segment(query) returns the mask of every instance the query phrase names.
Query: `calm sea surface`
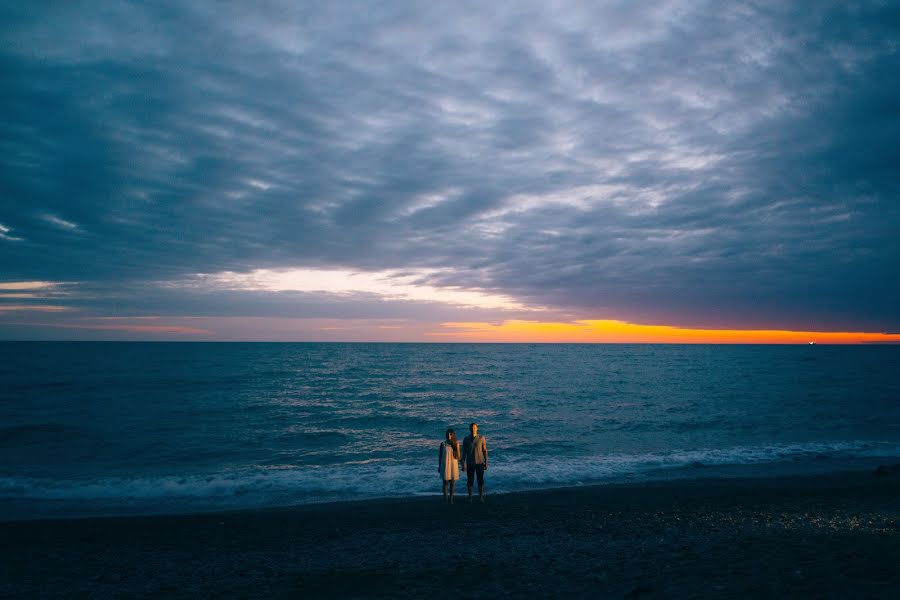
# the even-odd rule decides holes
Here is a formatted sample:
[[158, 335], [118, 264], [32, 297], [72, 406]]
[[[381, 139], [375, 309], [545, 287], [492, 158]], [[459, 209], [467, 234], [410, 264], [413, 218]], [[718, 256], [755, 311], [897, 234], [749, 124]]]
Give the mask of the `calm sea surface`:
[[867, 466], [900, 457], [900, 346], [779, 346], [185, 343], [34, 343], [0, 343], [0, 519], [69, 515], [180, 512], [277, 505], [439, 492], [436, 449], [448, 425], [464, 437], [468, 422], [477, 420], [489, 446], [488, 492], [649, 478], [724, 476], [747, 473], [786, 474]]

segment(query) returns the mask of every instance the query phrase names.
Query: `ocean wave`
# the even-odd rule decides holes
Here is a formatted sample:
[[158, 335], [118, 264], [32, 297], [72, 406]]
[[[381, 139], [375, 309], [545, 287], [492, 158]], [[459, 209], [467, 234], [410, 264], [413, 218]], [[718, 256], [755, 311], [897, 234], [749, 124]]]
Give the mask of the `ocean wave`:
[[[253, 465], [215, 473], [142, 477], [106, 477], [87, 480], [56, 480], [26, 477], [0, 477], [0, 500], [5, 511], [18, 502], [22, 506], [32, 502], [31, 512], [40, 514], [40, 502], [53, 504], [47, 511], [63, 510], [67, 502], [81, 505], [81, 512], [88, 505], [113, 513], [124, 511], [163, 512], [311, 503], [327, 501], [435, 493], [439, 488], [436, 466], [429, 461], [411, 462], [407, 459], [378, 459], [326, 466], [284, 464], [272, 465]], [[900, 456], [900, 445], [886, 442], [856, 440], [840, 442], [819, 442], [742, 447], [677, 450], [636, 454], [609, 454], [568, 458], [518, 455], [493, 460], [487, 479], [492, 492], [587, 484], [637, 478], [698, 476], [697, 469], [730, 465], [757, 465], [814, 462], [820, 465], [823, 460]]]
[[554, 484], [563, 485], [599, 482], [604, 480], [666, 472], [694, 470], [709, 467], [795, 463], [813, 461], [900, 456], [900, 444], [877, 441], [855, 440], [851, 441], [796, 443], [700, 449], [689, 449], [633, 454], [615, 454], [537, 461], [520, 457], [497, 466], [495, 472], [519, 483], [541, 485]]

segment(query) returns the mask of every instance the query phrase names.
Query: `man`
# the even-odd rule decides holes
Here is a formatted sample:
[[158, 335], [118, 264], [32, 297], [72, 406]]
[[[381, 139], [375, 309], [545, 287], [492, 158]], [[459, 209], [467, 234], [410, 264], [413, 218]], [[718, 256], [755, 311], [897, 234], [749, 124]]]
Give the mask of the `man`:
[[467, 478], [467, 483], [468, 501], [472, 502], [473, 482], [477, 475], [479, 498], [480, 502], [484, 502], [484, 472], [487, 468], [488, 464], [488, 453], [484, 436], [478, 434], [478, 427], [477, 423], [471, 423], [469, 427], [470, 433], [464, 440], [463, 445], [462, 452], [465, 462], [465, 467]]

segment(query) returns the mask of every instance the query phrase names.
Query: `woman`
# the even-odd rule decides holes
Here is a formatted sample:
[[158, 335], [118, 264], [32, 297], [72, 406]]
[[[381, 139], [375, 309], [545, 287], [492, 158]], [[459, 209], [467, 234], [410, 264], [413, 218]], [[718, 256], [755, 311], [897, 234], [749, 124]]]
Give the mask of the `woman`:
[[[452, 504], [455, 487], [455, 483], [459, 478], [459, 464], [460, 452], [459, 445], [454, 430], [451, 428], [445, 432], [445, 440], [440, 444], [439, 455], [439, 465], [438, 469], [442, 479], [444, 500]], [[448, 494], [448, 483], [449, 485], [449, 497]]]

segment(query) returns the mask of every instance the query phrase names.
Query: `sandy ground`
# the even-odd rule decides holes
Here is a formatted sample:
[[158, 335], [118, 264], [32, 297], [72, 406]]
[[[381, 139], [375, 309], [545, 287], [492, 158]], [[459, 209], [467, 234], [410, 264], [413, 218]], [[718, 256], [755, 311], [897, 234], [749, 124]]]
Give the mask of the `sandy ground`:
[[439, 497], [348, 503], [201, 515], [0, 522], [0, 598], [202, 598], [431, 597], [440, 594], [462, 597], [580, 596], [625, 598], [678, 597], [755, 597], [896, 598], [900, 589], [900, 473], [876, 475], [870, 472], [786, 479], [707, 480], [602, 486], [489, 496], [486, 503], [445, 505]]

